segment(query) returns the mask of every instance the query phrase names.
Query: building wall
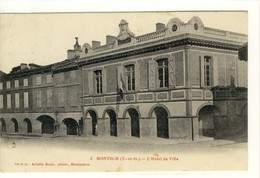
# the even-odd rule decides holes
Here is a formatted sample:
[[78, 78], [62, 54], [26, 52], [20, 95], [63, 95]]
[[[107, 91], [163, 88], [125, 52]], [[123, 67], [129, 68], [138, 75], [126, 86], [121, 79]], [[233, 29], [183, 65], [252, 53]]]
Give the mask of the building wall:
[[[234, 118], [241, 115], [233, 115], [239, 111], [246, 98], [240, 101], [233, 98], [227, 98], [223, 100], [216, 100], [212, 92], [212, 87], [222, 86], [237, 87], [247, 87], [247, 62], [239, 60], [236, 48], [247, 40], [246, 35], [205, 27], [198, 17], [194, 17], [187, 23], [183, 23], [177, 18], [172, 18], [164, 28], [155, 32], [136, 37], [132, 35], [125, 40], [114, 38], [108, 38], [108, 44], [101, 46], [97, 41], [92, 47], [86, 43], [82, 46], [82, 52], [77, 40], [74, 50], [68, 50], [69, 59], [44, 68], [39, 67], [37, 73], [28, 73], [23, 76], [28, 78], [28, 86], [23, 86], [23, 78], [18, 75], [10, 73], [7, 78], [3, 80], [3, 89], [0, 89], [0, 97], [3, 101], [0, 118], [5, 119], [8, 125], [7, 132], [13, 132], [13, 117], [17, 118], [19, 129], [24, 133], [24, 118], [29, 118], [33, 125], [33, 133], [40, 133], [41, 125], [37, 118], [46, 114], [55, 120], [55, 133], [66, 134], [67, 126], [63, 119], [70, 118], [76, 122], [77, 128], [83, 127], [85, 136], [96, 135], [110, 135], [116, 123], [117, 136], [131, 136], [131, 123], [132, 116], [130, 110], [134, 110], [138, 116], [139, 137], [164, 137], [172, 139], [193, 140], [201, 136], [202, 125], [200, 111], [208, 107], [204, 112], [208, 115], [207, 110], [212, 110], [211, 119], [216, 119], [226, 127], [226, 121], [233, 123]], [[135, 89], [127, 91], [126, 67], [130, 65], [134, 65], [134, 83]], [[169, 76], [165, 79], [165, 75], [159, 75], [159, 62], [162, 58], [168, 60], [167, 68], [161, 67]], [[102, 72], [102, 92], [98, 92], [95, 72], [99, 70]], [[28, 108], [24, 108], [25, 98], [24, 92], [28, 92]], [[164, 86], [160, 86], [159, 77], [164, 78]], [[15, 88], [15, 80], [20, 80], [20, 86]], [[204, 65], [205, 57], [209, 57], [208, 66]], [[10, 89], [6, 89], [6, 81], [10, 81]], [[78, 58], [72, 58], [72, 53], [77, 53]], [[92, 132], [98, 124], [97, 133]], [[10, 95], [11, 103], [6, 102]], [[123, 20], [124, 24], [128, 30], [127, 24]], [[210, 129], [207, 125], [204, 130]], [[208, 82], [206, 77], [211, 78]], [[205, 75], [206, 70], [210, 71]], [[6, 107], [11, 104], [10, 108]]]

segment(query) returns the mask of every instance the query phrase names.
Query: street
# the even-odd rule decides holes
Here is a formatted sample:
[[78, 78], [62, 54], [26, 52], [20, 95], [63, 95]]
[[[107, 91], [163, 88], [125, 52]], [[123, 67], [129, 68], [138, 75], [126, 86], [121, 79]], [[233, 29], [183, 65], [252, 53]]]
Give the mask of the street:
[[232, 170], [247, 170], [247, 141], [244, 139], [214, 140], [191, 142], [178, 142], [166, 139], [156, 138], [150, 138], [116, 137], [76, 137], [24, 137], [15, 136], [11, 137], [1, 137], [0, 141], [1, 145], [1, 168], [4, 172], [27, 171], [39, 172], [82, 171], [86, 172], [91, 171], [119, 172], [124, 171], [192, 171]]

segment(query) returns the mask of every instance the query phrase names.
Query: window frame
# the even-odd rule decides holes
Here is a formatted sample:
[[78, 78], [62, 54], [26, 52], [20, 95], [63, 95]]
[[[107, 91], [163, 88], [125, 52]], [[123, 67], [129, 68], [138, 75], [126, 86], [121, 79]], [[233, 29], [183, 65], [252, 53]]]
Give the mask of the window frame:
[[11, 93], [8, 93], [6, 96], [6, 105], [7, 109], [11, 109], [12, 107], [12, 98]]
[[[169, 59], [167, 58], [161, 58], [157, 60], [156, 61], [156, 72], [157, 76], [156, 78], [157, 88], [169, 88]], [[162, 62], [162, 65], [159, 63]], [[162, 77], [162, 78], [160, 77], [161, 75]], [[160, 72], [161, 71], [163, 72]]]
[[136, 86], [135, 83], [136, 85], [135, 72], [136, 72], [135, 69], [135, 65], [133, 64], [129, 64], [125, 66], [124, 67], [125, 72], [126, 90], [129, 91], [135, 91]]
[[96, 70], [94, 71], [95, 75], [95, 93], [98, 94], [102, 94], [103, 93], [102, 86], [103, 88], [102, 83], [102, 70]]
[[4, 95], [2, 94], [0, 94], [0, 99], [1, 97], [0, 102], [0, 109], [4, 109]]
[[37, 76], [36, 77], [36, 85], [41, 85], [42, 83], [42, 77], [43, 76], [39, 75]]
[[47, 74], [46, 77], [46, 84], [48, 84], [52, 83], [52, 74]]
[[27, 91], [26, 90], [23, 94], [23, 107], [25, 108], [29, 108], [29, 92]]
[[[28, 87], [29, 85], [29, 79], [28, 78], [24, 78], [23, 81], [23, 85], [24, 87]], [[27, 85], [24, 84], [26, 83]], [[26, 80], [27, 82], [25, 82]]]
[[211, 87], [212, 85], [212, 81], [213, 83], [212, 78], [213, 80], [212, 76], [213, 78], [212, 73], [212, 66], [211, 68], [212, 62], [212, 57], [207, 55], [203, 57], [203, 86], [206, 87]]
[[15, 109], [19, 109], [20, 107], [20, 93], [15, 93], [14, 96], [14, 102], [15, 100], [14, 104], [15, 106], [14, 107]]
[[20, 84], [19, 79], [15, 79], [14, 82], [14, 88], [19, 88], [19, 82]]
[[11, 87], [11, 81], [6, 81], [6, 89], [10, 89]]

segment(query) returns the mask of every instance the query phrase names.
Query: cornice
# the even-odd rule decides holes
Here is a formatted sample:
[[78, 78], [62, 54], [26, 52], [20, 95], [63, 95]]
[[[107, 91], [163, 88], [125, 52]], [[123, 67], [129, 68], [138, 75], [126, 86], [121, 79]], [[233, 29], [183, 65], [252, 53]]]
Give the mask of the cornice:
[[180, 34], [182, 35], [170, 37], [166, 39], [162, 39], [150, 43], [140, 44], [136, 46], [135, 45], [127, 46], [123, 48], [117, 49], [103, 53], [86, 57], [79, 59], [66, 60], [61, 62], [56, 63], [36, 69], [27, 70], [14, 73], [7, 74], [4, 78], [9, 78], [7, 79], [14, 78], [43, 73], [50, 72], [56, 73], [63, 72], [79, 68], [79, 67], [102, 62], [108, 61], [112, 61], [118, 59], [123, 58], [140, 55], [172, 48], [185, 45], [205, 47], [209, 48], [218, 49], [228, 50], [233, 51], [237, 51], [241, 48], [241, 44], [235, 41], [214, 39], [203, 39], [203, 36], [190, 34]]
[[191, 37], [187, 37], [185, 38], [176, 40], [153, 45], [137, 49], [127, 50], [125, 50], [119, 53], [113, 54], [113, 52], [110, 53], [110, 55], [102, 56], [90, 57], [90, 59], [86, 58], [83, 59], [86, 59], [79, 62], [79, 66], [82, 66], [107, 61], [134, 56], [142, 54], [146, 54], [152, 52], [159, 51], [167, 49], [185, 45], [196, 46], [198, 46], [210, 48], [221, 49], [234, 51], [238, 51], [238, 49], [242, 46], [238, 44], [233, 44], [225, 42], [221, 42], [206, 40]]

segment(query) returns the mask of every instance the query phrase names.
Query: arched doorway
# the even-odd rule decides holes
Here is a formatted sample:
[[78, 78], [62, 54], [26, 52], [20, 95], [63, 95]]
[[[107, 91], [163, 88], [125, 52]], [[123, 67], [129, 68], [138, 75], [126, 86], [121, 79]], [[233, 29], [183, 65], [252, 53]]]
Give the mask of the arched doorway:
[[156, 107], [155, 106], [154, 110], [153, 110], [156, 117], [157, 131], [157, 137], [165, 138], [169, 138], [168, 117], [168, 113], [166, 109], [160, 106]]
[[207, 106], [202, 107], [199, 112], [198, 114], [199, 128], [199, 134], [200, 136], [213, 137], [215, 136], [216, 122], [215, 118], [218, 116], [219, 116], [219, 112], [217, 108], [215, 106], [209, 105], [205, 105]]
[[41, 130], [42, 128], [42, 134], [46, 133], [49, 134], [53, 134], [54, 132], [54, 126], [55, 120], [51, 117], [47, 115], [43, 115], [39, 117], [36, 119], [42, 123]]
[[32, 133], [32, 125], [31, 121], [27, 118], [25, 119], [24, 120], [25, 127], [26, 129], [26, 133]]
[[78, 129], [79, 127], [77, 121], [71, 118], [67, 118], [63, 120], [63, 122], [66, 126], [67, 131], [67, 135], [78, 135]]
[[115, 111], [111, 109], [108, 109], [106, 112], [106, 113], [108, 116], [110, 120], [110, 135], [113, 136], [117, 136], [117, 120]]
[[14, 118], [11, 119], [12, 124], [12, 128], [11, 132], [18, 132], [18, 123], [16, 119]]
[[132, 108], [129, 108], [127, 111], [128, 115], [129, 114], [131, 121], [131, 136], [138, 137], [140, 137], [140, 130], [139, 119], [139, 115], [136, 109]]
[[90, 110], [86, 113], [90, 115], [92, 124], [92, 135], [96, 135], [97, 137], [98, 133], [97, 128], [98, 127], [97, 123], [98, 125], [97, 116], [97, 115], [95, 111], [91, 110]]
[[0, 120], [0, 131], [2, 132], [6, 132], [6, 123], [4, 119], [2, 117]]

